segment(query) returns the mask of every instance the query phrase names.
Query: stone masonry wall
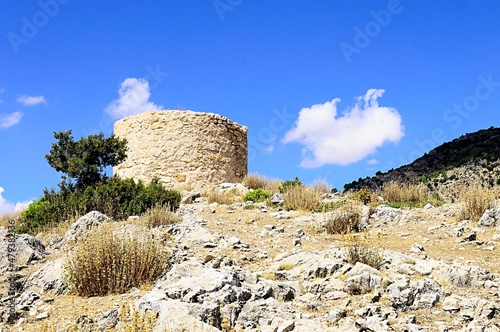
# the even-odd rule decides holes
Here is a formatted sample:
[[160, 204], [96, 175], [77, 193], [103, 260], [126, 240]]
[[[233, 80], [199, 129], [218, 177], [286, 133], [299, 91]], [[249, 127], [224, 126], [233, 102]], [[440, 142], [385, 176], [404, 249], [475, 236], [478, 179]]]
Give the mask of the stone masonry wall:
[[125, 178], [140, 179], [147, 183], [154, 177], [158, 177], [166, 187], [179, 189], [192, 187], [199, 189], [210, 187], [225, 182], [240, 182], [247, 173], [247, 128], [217, 114], [174, 110], [172, 111], [153, 111], [130, 116], [116, 122], [114, 126], [114, 132], [117, 137], [127, 139], [128, 145], [127, 159], [113, 169], [115, 175]]

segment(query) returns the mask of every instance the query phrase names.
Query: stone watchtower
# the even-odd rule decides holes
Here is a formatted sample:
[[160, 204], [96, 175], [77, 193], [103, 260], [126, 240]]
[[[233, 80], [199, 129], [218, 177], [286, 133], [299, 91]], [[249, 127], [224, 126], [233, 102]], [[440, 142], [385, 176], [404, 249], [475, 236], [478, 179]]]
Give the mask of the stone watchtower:
[[225, 182], [241, 182], [247, 172], [248, 161], [247, 156], [247, 127], [238, 124], [221, 115], [188, 111], [168, 110], [148, 112], [130, 116], [116, 122], [114, 126], [114, 132], [117, 137], [127, 139], [128, 145], [127, 159], [121, 164], [113, 168], [114, 174], [124, 178], [131, 178], [149, 183], [153, 177], [158, 177], [165, 187], [180, 189], [192, 187], [198, 189], [210, 187]]

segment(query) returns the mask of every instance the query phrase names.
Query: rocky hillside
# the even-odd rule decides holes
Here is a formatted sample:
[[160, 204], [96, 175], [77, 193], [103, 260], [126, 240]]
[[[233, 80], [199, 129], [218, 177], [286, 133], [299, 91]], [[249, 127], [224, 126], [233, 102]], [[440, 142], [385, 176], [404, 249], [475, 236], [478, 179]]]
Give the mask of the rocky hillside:
[[[277, 206], [266, 206], [262, 203], [210, 204], [198, 193], [188, 193], [178, 213], [182, 220], [172, 225], [146, 229], [133, 223], [134, 219], [121, 222], [114, 221], [97, 212], [92, 212], [73, 223], [62, 237], [45, 234], [16, 236], [15, 241], [17, 272], [8, 273], [7, 246], [10, 236], [4, 228], [0, 228], [1, 273], [0, 302], [0, 331], [139, 331], [132, 326], [147, 312], [153, 314], [152, 331], [278, 331], [282, 332], [353, 331], [500, 331], [500, 209], [489, 209], [476, 225], [466, 221], [458, 222], [455, 216], [460, 205], [448, 204], [438, 207], [427, 206], [421, 209], [397, 209], [382, 205], [361, 208], [364, 231], [350, 236], [326, 234], [323, 229], [336, 212], [321, 213], [285, 211]], [[69, 294], [64, 281], [63, 267], [67, 261], [67, 253], [93, 230], [108, 224], [116, 224], [116, 231], [146, 233], [161, 239], [170, 252], [169, 269], [151, 285], [132, 289], [125, 293], [87, 298]], [[350, 260], [353, 250], [373, 262], [377, 262], [376, 267]], [[6, 324], [11, 300], [19, 314], [13, 326]], [[9, 285], [15, 285], [15, 297], [7, 295]], [[344, 201], [343, 197], [330, 199]]]
[[361, 179], [345, 185], [346, 190], [365, 188], [378, 189], [385, 183], [393, 181], [408, 184], [422, 182], [428, 185], [430, 189], [435, 189], [446, 194], [455, 194], [457, 189], [464, 185], [478, 182], [488, 186], [492, 186], [500, 183], [500, 128], [491, 127], [491, 128], [464, 135], [458, 138], [437, 147], [411, 163], [385, 172], [377, 172], [375, 176]]

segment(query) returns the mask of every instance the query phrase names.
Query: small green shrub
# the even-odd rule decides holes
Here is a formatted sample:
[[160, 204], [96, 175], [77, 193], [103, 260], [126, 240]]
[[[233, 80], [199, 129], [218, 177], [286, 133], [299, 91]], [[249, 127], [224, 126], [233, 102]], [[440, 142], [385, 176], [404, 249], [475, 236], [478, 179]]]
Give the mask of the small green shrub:
[[270, 195], [267, 191], [260, 189], [256, 189], [251, 191], [249, 191], [246, 195], [245, 193], [244, 199], [245, 201], [260, 202], [264, 201], [265, 200], [270, 197]]
[[365, 205], [371, 202], [372, 200], [372, 194], [367, 188], [363, 188], [351, 195], [351, 198], [355, 200], [361, 201]]

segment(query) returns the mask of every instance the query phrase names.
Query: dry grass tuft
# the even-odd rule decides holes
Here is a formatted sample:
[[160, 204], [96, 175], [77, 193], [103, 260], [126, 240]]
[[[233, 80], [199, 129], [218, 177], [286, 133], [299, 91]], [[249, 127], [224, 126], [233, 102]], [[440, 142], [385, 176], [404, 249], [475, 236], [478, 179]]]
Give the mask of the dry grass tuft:
[[322, 194], [329, 193], [331, 193], [332, 189], [332, 187], [325, 179], [319, 178], [320, 179], [315, 179], [311, 185], [310, 186], [312, 189], [317, 191]]
[[69, 259], [66, 268], [68, 286], [81, 296], [101, 296], [112, 293], [124, 293], [129, 289], [154, 280], [165, 271], [168, 258], [168, 255], [160, 242], [153, 240], [149, 234], [126, 234], [118, 235], [113, 233], [112, 225], [104, 224], [92, 232], [89, 237], [81, 241], [69, 255]]
[[233, 189], [222, 192], [216, 189], [212, 190], [204, 193], [203, 196], [207, 197], [208, 204], [212, 203], [217, 202], [215, 203], [229, 205], [241, 200], [241, 198], [239, 194], [237, 189]]
[[394, 202], [420, 202], [425, 201], [431, 198], [430, 191], [427, 186], [423, 184], [413, 185], [405, 185], [393, 182], [383, 185], [382, 191], [382, 195], [387, 201]]
[[275, 193], [279, 193], [280, 191], [279, 189], [282, 185], [283, 181], [279, 179], [269, 179], [263, 189], [270, 193], [271, 195]]
[[321, 193], [316, 189], [312, 188], [302, 185], [296, 185], [292, 186], [285, 191], [283, 195], [284, 203], [284, 207], [288, 210], [292, 210], [313, 211], [317, 209], [320, 203]]
[[500, 192], [497, 187], [488, 189], [483, 188], [479, 185], [474, 185], [463, 190], [461, 194], [459, 199], [462, 203], [462, 207], [457, 217], [461, 220], [470, 220], [474, 222], [478, 221], [487, 209], [496, 207], [496, 201], [500, 196]]
[[21, 213], [23, 212], [15, 212], [17, 213], [0, 215], [0, 226], [7, 228], [11, 225], [10, 224], [9, 222], [12, 220], [15, 221], [14, 227], [15, 226], [16, 228], [19, 224], [21, 219]]
[[277, 269], [279, 271], [288, 271], [294, 268], [294, 265], [290, 263], [281, 263]]
[[368, 247], [363, 244], [358, 241], [360, 240], [353, 240], [345, 249], [345, 257], [347, 262], [354, 265], [358, 262], [368, 265], [376, 269], [379, 269], [383, 261], [383, 259], [378, 249]]
[[381, 194], [385, 200], [389, 203], [388, 205], [396, 207], [406, 206], [413, 207], [423, 207], [426, 203], [430, 203], [436, 206], [444, 203], [437, 193], [433, 193], [426, 185], [422, 183], [414, 185], [406, 184], [402, 184], [395, 182], [391, 182], [382, 186], [382, 190]]
[[327, 222], [325, 228], [327, 233], [332, 234], [347, 234], [353, 232], [357, 232], [360, 230], [361, 216], [361, 212], [359, 207], [351, 204], [347, 204], [342, 206], [334, 212], [327, 214]]
[[165, 225], [170, 225], [181, 221], [181, 217], [176, 214], [176, 213], [171, 211], [170, 206], [156, 205], [158, 206], [153, 207], [144, 212], [141, 217], [141, 224], [151, 228], [157, 227]]
[[266, 186], [269, 181], [265, 176], [257, 174], [258, 173], [254, 173], [246, 175], [242, 182], [243, 185], [250, 189], [262, 189]]

